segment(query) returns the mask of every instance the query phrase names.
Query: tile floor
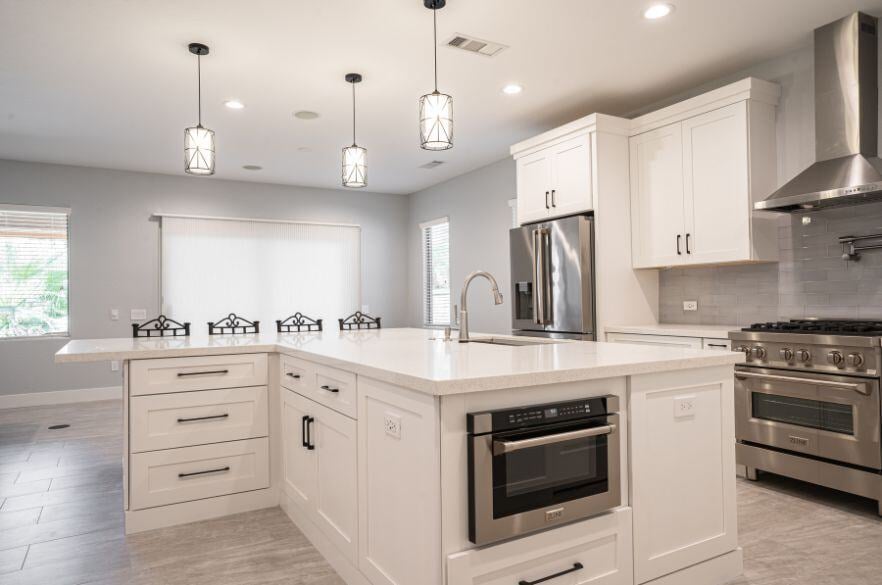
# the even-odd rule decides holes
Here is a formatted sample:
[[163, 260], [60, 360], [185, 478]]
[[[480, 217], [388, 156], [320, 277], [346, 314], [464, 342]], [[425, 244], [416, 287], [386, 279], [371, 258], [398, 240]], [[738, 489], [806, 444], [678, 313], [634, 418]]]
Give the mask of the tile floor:
[[[0, 410], [0, 585], [227, 585], [345, 585], [279, 508], [269, 509], [125, 537], [123, 531], [120, 434], [121, 406], [118, 400], [74, 405]], [[738, 480], [740, 539], [745, 555], [745, 575], [732, 585], [875, 585], [882, 582], [882, 521], [877, 517], [875, 502], [765, 474], [758, 483]], [[52, 431], [46, 427], [59, 423], [71, 424], [69, 428]]]

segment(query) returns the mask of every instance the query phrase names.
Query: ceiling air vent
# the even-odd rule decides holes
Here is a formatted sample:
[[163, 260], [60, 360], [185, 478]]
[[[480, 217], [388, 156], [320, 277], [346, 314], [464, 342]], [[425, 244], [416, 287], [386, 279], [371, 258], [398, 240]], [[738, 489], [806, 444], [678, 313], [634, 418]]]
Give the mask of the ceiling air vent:
[[445, 161], [434, 160], [419, 166], [419, 168], [426, 169], [432, 169], [445, 163], [443, 162]]
[[448, 46], [470, 52], [479, 54], [490, 57], [494, 56], [508, 47], [499, 43], [496, 43], [457, 33], [447, 43]]

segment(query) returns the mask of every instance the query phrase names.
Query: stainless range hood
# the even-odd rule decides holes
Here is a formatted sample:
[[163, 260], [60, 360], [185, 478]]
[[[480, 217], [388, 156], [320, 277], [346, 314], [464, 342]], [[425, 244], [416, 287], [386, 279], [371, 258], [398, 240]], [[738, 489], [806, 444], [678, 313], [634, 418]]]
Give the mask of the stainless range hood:
[[755, 204], [755, 209], [782, 212], [802, 211], [815, 208], [855, 204], [882, 199], [882, 162], [877, 155], [878, 118], [877, 19], [862, 13], [856, 13], [814, 30], [816, 162], [763, 201]]

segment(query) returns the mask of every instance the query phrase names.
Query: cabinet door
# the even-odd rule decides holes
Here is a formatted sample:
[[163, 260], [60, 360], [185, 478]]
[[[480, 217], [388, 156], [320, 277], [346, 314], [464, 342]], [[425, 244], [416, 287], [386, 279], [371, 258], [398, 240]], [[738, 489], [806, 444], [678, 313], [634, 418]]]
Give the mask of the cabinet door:
[[683, 121], [684, 176], [686, 232], [689, 236], [687, 261], [707, 263], [747, 260], [751, 259], [750, 240], [750, 215], [747, 131], [747, 103], [741, 102]]
[[552, 177], [551, 216], [562, 216], [589, 211], [593, 208], [592, 191], [590, 136], [586, 135], [565, 141], [552, 147], [553, 160], [552, 165]]
[[345, 555], [353, 564], [357, 563], [357, 471], [356, 446], [357, 434], [356, 421], [323, 406], [316, 405], [313, 435], [317, 463], [315, 504], [316, 520], [323, 532]]
[[292, 391], [282, 388], [282, 399], [283, 465], [285, 493], [307, 512], [313, 507], [317, 491], [317, 479], [315, 450], [310, 450], [303, 445], [310, 430], [313, 435], [312, 440], [315, 441], [315, 423], [312, 423], [312, 429], [307, 429], [307, 420], [316, 406], [307, 399]]
[[[630, 159], [633, 261], [634, 268], [643, 268], [678, 265], [685, 263], [685, 246], [683, 164], [682, 135], [681, 124], [677, 123], [630, 138]], [[680, 254], [677, 247], [679, 239]]]
[[517, 160], [517, 212], [519, 224], [523, 224], [548, 218], [550, 203], [550, 192], [552, 180], [551, 172], [553, 156], [551, 150], [543, 150]]
[[735, 486], [734, 382], [730, 367], [676, 372], [633, 377], [631, 389], [631, 453], [636, 583], [642, 583], [734, 550], [737, 546], [737, 528]]

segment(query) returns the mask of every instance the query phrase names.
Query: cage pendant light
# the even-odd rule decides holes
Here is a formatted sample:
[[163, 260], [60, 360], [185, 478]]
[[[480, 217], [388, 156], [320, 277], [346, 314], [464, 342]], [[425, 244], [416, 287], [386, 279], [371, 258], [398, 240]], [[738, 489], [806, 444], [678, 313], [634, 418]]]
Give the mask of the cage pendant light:
[[438, 92], [437, 73], [437, 11], [445, 6], [447, 0], [423, 0], [424, 6], [433, 11], [434, 70], [435, 88], [433, 92], [422, 96], [419, 101], [420, 128], [421, 148], [428, 150], [445, 150], [453, 147], [453, 101], [452, 96]]
[[189, 43], [189, 51], [197, 56], [197, 82], [198, 104], [198, 125], [185, 129], [185, 148], [184, 152], [185, 172], [189, 174], [207, 176], [215, 173], [215, 147], [214, 132], [202, 126], [201, 113], [201, 56], [209, 54], [209, 47], [200, 43]]
[[362, 82], [362, 75], [357, 73], [350, 73], [345, 76], [345, 80], [352, 85], [353, 138], [352, 145], [342, 149], [342, 183], [344, 187], [355, 188], [361, 188], [367, 186], [367, 150], [356, 145], [356, 135], [355, 84]]

